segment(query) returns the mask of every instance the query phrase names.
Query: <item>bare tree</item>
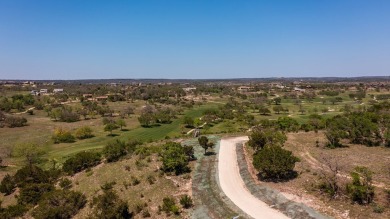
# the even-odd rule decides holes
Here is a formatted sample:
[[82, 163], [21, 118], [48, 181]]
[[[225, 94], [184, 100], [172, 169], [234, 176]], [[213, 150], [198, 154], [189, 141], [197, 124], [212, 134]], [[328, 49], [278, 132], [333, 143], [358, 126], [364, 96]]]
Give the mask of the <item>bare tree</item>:
[[328, 157], [321, 153], [320, 158], [322, 164], [318, 167], [320, 168], [319, 174], [321, 182], [321, 184], [320, 189], [325, 192], [329, 194], [331, 199], [335, 199], [336, 198], [340, 195], [342, 186], [341, 185], [341, 177], [340, 173], [341, 171], [341, 167], [339, 161], [339, 159], [334, 157]]

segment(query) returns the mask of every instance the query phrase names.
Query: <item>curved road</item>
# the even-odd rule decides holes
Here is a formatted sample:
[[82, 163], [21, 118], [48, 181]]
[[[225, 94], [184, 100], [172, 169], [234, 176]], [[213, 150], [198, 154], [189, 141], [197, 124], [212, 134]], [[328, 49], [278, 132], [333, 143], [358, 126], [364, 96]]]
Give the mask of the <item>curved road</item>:
[[288, 217], [282, 213], [272, 208], [265, 203], [255, 197], [249, 192], [245, 186], [243, 181], [240, 175], [239, 170], [237, 159], [236, 146], [237, 143], [242, 143], [248, 141], [248, 137], [243, 137], [226, 138], [222, 139], [220, 143], [218, 170], [218, 174], [220, 185], [222, 190], [231, 201], [243, 211], [250, 216], [257, 219], [283, 219]]

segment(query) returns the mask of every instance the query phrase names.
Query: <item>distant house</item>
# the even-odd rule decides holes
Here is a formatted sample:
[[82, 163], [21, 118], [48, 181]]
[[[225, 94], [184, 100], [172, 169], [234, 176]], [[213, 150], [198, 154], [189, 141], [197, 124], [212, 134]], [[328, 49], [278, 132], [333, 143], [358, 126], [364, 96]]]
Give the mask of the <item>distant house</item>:
[[248, 92], [253, 88], [246, 86], [240, 86], [240, 88], [239, 86], [237, 90], [240, 92]]
[[347, 89], [350, 91], [358, 91], [358, 88], [354, 86], [352, 86]]
[[97, 102], [98, 101], [107, 101], [108, 100], [108, 96], [99, 96], [95, 98]]
[[294, 87], [294, 91], [299, 92], [304, 92], [307, 90], [299, 88], [298, 87]]
[[284, 89], [285, 87], [285, 86], [280, 84], [276, 84], [275, 87], [280, 89]]
[[64, 90], [65, 89], [53, 89], [53, 93], [62, 93]]
[[186, 92], [190, 92], [197, 89], [195, 88], [197, 87], [187, 87], [182, 89]]
[[30, 94], [34, 96], [39, 96], [40, 94], [40, 92], [36, 90], [32, 90], [31, 92], [30, 90]]
[[48, 93], [48, 89], [40, 89], [40, 91], [39, 91], [41, 94]]
[[86, 98], [92, 98], [94, 96], [91, 94], [83, 94], [83, 97]]

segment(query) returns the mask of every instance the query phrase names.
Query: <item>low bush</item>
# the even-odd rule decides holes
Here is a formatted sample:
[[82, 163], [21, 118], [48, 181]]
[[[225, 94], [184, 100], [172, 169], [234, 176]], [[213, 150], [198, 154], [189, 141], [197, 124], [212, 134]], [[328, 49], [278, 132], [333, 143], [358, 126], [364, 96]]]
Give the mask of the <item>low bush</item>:
[[92, 130], [91, 128], [87, 126], [83, 126], [83, 127], [78, 128], [75, 133], [75, 137], [79, 139], [85, 139], [93, 137]]
[[8, 174], [2, 179], [0, 186], [0, 192], [5, 194], [6, 195], [12, 194], [16, 187], [16, 183], [14, 181], [13, 177]]
[[172, 213], [176, 215], [180, 214], [180, 212], [179, 208], [176, 204], [174, 198], [170, 197], [167, 197], [163, 198], [163, 204], [161, 208], [161, 210], [168, 214]]
[[65, 218], [72, 218], [78, 211], [84, 207], [87, 201], [85, 195], [79, 192], [72, 191], [66, 190], [56, 190], [50, 192], [43, 196], [42, 200], [39, 201], [39, 206], [33, 209], [32, 215], [37, 219], [43, 219], [60, 218], [58, 219]]
[[10, 116], [6, 116], [5, 120], [4, 121], [5, 125], [10, 128], [21, 127], [27, 125], [27, 119], [26, 119], [23, 117]]
[[182, 208], [186, 208], [187, 209], [192, 207], [193, 205], [193, 201], [191, 197], [187, 195], [183, 195], [180, 199], [180, 204], [184, 207]]
[[75, 138], [70, 132], [70, 131], [65, 130], [61, 128], [57, 128], [59, 129], [56, 129], [52, 138], [56, 144], [59, 143], [71, 143], [75, 142]]
[[125, 142], [119, 141], [121, 140], [116, 140], [116, 141], [108, 143], [103, 149], [103, 154], [108, 162], [113, 162], [119, 160], [121, 157], [126, 155], [127, 153], [126, 146]]
[[75, 155], [64, 162], [63, 167], [63, 171], [69, 174], [73, 174], [81, 171], [91, 167], [95, 166], [100, 163], [101, 159], [100, 154], [93, 152], [80, 152]]
[[37, 204], [40, 199], [42, 195], [53, 190], [54, 190], [54, 186], [52, 184], [44, 183], [30, 183], [32, 184], [28, 184], [22, 188], [21, 187], [20, 193], [18, 197], [18, 203], [23, 204], [33, 204], [33, 205]]

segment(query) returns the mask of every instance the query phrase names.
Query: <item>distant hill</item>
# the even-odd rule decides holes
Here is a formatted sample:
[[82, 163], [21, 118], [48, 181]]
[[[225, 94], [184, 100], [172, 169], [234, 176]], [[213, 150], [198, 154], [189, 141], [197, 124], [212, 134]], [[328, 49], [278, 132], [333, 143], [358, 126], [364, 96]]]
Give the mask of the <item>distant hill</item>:
[[136, 84], [141, 83], [145, 84], [152, 83], [150, 84], [165, 83], [200, 83], [205, 82], [212, 83], [216, 83], [220, 82], [225, 83], [229, 82], [234, 83], [264, 82], [273, 82], [277, 81], [284, 82], [291, 82], [295, 81], [308, 82], [379, 82], [390, 81], [390, 76], [363, 76], [361, 77], [281, 77], [259, 78], [239, 78], [217, 79], [93, 79], [71, 80], [16, 80], [0, 79], [0, 83], [22, 83], [26, 81], [31, 81], [39, 83], [44, 83], [69, 84], [103, 84], [107, 83], [128, 84]]

